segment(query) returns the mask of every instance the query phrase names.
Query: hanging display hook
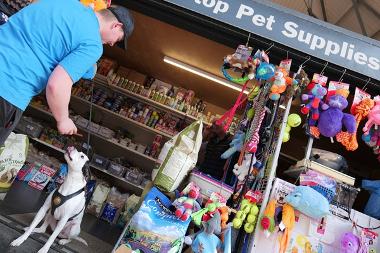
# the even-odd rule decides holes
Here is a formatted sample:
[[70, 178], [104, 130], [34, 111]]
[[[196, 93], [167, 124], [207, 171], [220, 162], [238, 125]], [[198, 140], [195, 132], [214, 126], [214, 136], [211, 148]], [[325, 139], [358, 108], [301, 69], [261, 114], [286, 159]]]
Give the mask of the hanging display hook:
[[272, 43], [265, 51], [265, 53], [269, 53], [267, 52], [276, 44]]
[[347, 70], [348, 69], [344, 69], [344, 70], [339, 80], [339, 83], [343, 81], [343, 77], [345, 74]]
[[371, 80], [371, 78], [368, 78], [364, 86], [363, 85], [363, 90], [366, 91], [367, 90], [367, 86]]
[[305, 61], [300, 65], [300, 68], [303, 68], [304, 66], [311, 58], [310, 56], [307, 56]]
[[251, 33], [249, 33], [248, 36], [246, 44], [246, 47], [248, 47], [250, 41]]
[[328, 62], [326, 62], [321, 72], [320, 73], [322, 76], [324, 74], [324, 70], [327, 68], [328, 64]]
[[286, 54], [286, 58], [288, 61], [289, 57], [289, 51], [287, 49]]

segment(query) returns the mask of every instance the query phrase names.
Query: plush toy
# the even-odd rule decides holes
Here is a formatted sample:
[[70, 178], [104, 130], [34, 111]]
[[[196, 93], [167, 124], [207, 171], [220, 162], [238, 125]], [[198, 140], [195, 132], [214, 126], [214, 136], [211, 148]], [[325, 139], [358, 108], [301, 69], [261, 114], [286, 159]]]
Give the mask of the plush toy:
[[320, 193], [310, 187], [306, 186], [297, 186], [293, 192], [285, 197], [285, 202], [293, 206], [294, 208], [308, 216], [316, 219], [320, 219], [328, 214], [329, 214], [329, 203], [327, 199]]
[[204, 229], [199, 233], [195, 234], [195, 238], [193, 241], [187, 237], [185, 241], [188, 243], [192, 241], [191, 246], [194, 253], [222, 252], [222, 243], [218, 236], [215, 235], [215, 232], [221, 230], [221, 218], [218, 212], [208, 221], [202, 223]]
[[340, 253], [359, 253], [360, 247], [360, 240], [357, 236], [350, 232], [348, 233], [346, 233], [342, 236], [340, 246], [341, 246], [340, 251]]
[[266, 237], [269, 237], [272, 232], [274, 231], [275, 227], [275, 219], [274, 219], [276, 208], [276, 201], [277, 200], [273, 199], [269, 201], [266, 208], [260, 221], [260, 226], [262, 230], [263, 230]]
[[111, 4], [111, 0], [81, 0], [80, 2], [86, 6], [89, 6], [95, 10], [96, 12], [101, 10], [104, 9], [108, 8]]
[[256, 163], [256, 159], [254, 155], [249, 153], [246, 153], [244, 157], [244, 159], [240, 166], [239, 163], [235, 164], [234, 167], [233, 172], [237, 177], [239, 181], [244, 181], [250, 170], [250, 168], [252, 157], [253, 155], [253, 158], [252, 165]]
[[308, 83], [309, 85], [310, 81], [308, 77], [306, 71], [305, 73], [304, 69], [300, 69], [298, 74], [297, 72], [294, 77], [294, 80], [297, 81], [297, 86], [295, 88], [295, 94], [297, 95], [301, 93], [301, 91], [305, 89]]
[[380, 126], [380, 96], [376, 96], [374, 99], [375, 105], [370, 111], [368, 115], [368, 120], [365, 125], [363, 129], [364, 134], [368, 134], [373, 125], [376, 131], [378, 127], [379, 124]]
[[205, 222], [212, 218], [215, 213], [218, 212], [218, 209], [226, 205], [226, 200], [221, 194], [214, 192], [213, 192], [210, 197], [208, 201], [206, 202], [205, 207], [196, 212], [191, 215], [193, 221], [196, 225], [200, 226], [202, 221]]
[[329, 102], [329, 108], [321, 113], [318, 123], [318, 129], [321, 135], [332, 139], [335, 136], [342, 131], [342, 127], [344, 126], [348, 133], [352, 135], [356, 133], [356, 124], [355, 117], [352, 115], [347, 113], [343, 113], [343, 110], [348, 106], [348, 102], [346, 98], [340, 95], [335, 95], [330, 97]]
[[272, 92], [268, 95], [270, 99], [275, 101], [279, 100], [280, 96], [286, 89], [288, 85], [292, 84], [292, 79], [288, 77], [288, 74], [285, 69], [281, 68], [277, 68], [274, 74], [272, 85], [270, 91]]
[[230, 144], [230, 148], [224, 152], [221, 156], [222, 159], [227, 159], [233, 155], [236, 152], [241, 150], [244, 144], [245, 134], [243, 131], [238, 131], [234, 136], [234, 137]]
[[200, 209], [198, 204], [196, 200], [199, 196], [200, 192], [200, 188], [194, 183], [190, 182], [182, 192], [180, 193], [181, 197], [177, 199], [173, 202], [173, 206], [176, 207], [175, 215], [183, 221], [185, 221], [191, 216], [194, 211], [198, 211]]
[[280, 248], [279, 253], [285, 253], [287, 248], [288, 247], [292, 231], [294, 229], [295, 223], [295, 214], [294, 210], [292, 206], [288, 204], [284, 204], [282, 212], [282, 221], [280, 226], [281, 228], [281, 225], [285, 228], [283, 233], [280, 237]]
[[302, 96], [302, 100], [305, 101], [309, 101], [301, 110], [302, 113], [306, 115], [307, 114], [311, 111], [312, 115], [311, 114], [311, 119], [317, 121], [319, 118], [319, 109], [320, 105], [325, 111], [328, 107], [322, 100], [327, 93], [327, 90], [323, 86], [318, 83], [314, 85], [309, 94], [303, 94]]
[[362, 188], [370, 192], [370, 197], [365, 207], [364, 212], [366, 214], [374, 218], [379, 219], [380, 219], [380, 180], [373, 180], [375, 181], [367, 180], [362, 180]]
[[290, 134], [291, 128], [294, 128], [299, 126], [302, 122], [302, 121], [301, 117], [297, 114], [293, 113], [288, 116], [287, 123], [282, 141], [283, 142], [288, 142], [290, 139]]

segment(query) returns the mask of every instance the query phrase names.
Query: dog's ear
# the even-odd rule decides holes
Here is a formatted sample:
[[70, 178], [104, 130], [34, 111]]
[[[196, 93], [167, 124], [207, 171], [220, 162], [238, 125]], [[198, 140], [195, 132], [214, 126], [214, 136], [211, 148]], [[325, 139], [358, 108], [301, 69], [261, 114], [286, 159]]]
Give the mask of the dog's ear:
[[88, 161], [84, 164], [84, 165], [82, 169], [82, 172], [85, 178], [85, 179], [87, 183], [90, 179], [91, 181], [91, 176], [90, 165]]

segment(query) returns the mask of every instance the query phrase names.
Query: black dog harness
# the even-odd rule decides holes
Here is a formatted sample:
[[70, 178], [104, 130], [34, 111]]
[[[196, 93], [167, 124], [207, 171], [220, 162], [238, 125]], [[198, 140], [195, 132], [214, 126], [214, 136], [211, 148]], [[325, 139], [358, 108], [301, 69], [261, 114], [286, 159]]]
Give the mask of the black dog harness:
[[[62, 205], [67, 201], [72, 198], [80, 194], [85, 191], [85, 188], [82, 188], [77, 191], [67, 196], [65, 196], [60, 193], [59, 193], [58, 189], [53, 193], [52, 198], [51, 209], [51, 213], [54, 217], [54, 213], [56, 209]], [[71, 217], [68, 221], [70, 221], [77, 217], [83, 211], [84, 207], [83, 207], [81, 211], [75, 215]]]

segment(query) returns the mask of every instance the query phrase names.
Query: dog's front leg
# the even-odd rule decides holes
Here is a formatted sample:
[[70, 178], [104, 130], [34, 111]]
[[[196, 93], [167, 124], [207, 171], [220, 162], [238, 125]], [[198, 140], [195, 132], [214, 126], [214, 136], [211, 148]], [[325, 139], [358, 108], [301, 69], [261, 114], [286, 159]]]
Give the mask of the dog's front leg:
[[61, 232], [66, 224], [69, 218], [70, 217], [63, 217], [63, 218], [59, 220], [55, 229], [52, 234], [49, 238], [47, 242], [45, 244], [38, 252], [39, 253], [47, 253], [49, 250], [54, 241]]
[[44, 217], [49, 209], [50, 209], [51, 203], [52, 194], [50, 194], [45, 201], [45, 202], [38, 212], [37, 213], [30, 226], [25, 232], [25, 233], [18, 238], [13, 241], [12, 240], [11, 246], [18, 246], [22, 244], [30, 235], [36, 227], [41, 221]]

